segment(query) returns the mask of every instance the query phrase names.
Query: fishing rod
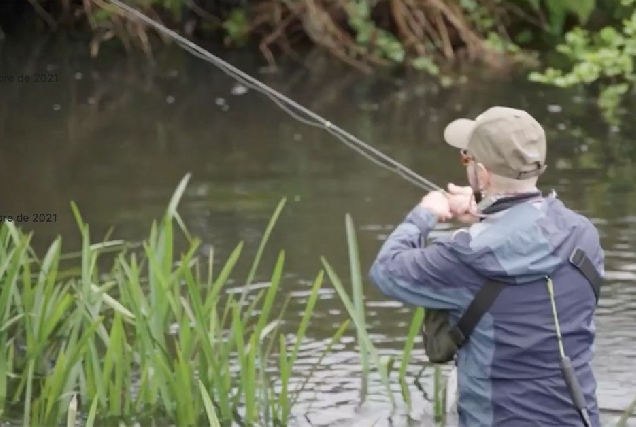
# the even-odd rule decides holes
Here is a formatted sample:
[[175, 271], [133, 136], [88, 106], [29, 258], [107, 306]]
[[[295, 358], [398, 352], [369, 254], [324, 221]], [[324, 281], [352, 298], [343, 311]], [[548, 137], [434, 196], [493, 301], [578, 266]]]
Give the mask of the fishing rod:
[[[282, 109], [295, 119], [310, 126], [321, 128], [335, 136], [346, 145], [377, 165], [385, 169], [396, 173], [415, 185], [427, 191], [443, 191], [441, 187], [419, 175], [402, 164], [392, 159], [341, 128], [254, 78], [211, 53], [142, 13], [118, 0], [106, 0], [111, 4], [120, 8], [176, 41], [180, 46], [195, 56], [215, 65], [231, 77], [248, 87], [267, 96]], [[295, 113], [292, 108], [298, 111], [311, 119], [311, 121]]]

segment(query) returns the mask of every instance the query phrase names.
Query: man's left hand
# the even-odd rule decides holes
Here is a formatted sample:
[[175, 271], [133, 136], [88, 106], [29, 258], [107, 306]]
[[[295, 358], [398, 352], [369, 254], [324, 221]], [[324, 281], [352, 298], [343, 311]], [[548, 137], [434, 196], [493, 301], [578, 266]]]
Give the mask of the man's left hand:
[[474, 200], [472, 188], [468, 186], [461, 187], [450, 183], [448, 185], [448, 195], [450, 208], [453, 218], [464, 224], [471, 224], [476, 222], [480, 219], [476, 216], [477, 210], [477, 206]]
[[436, 215], [438, 221], [443, 222], [452, 219], [453, 215], [451, 211], [449, 200], [445, 194], [441, 191], [433, 191], [424, 196], [424, 197], [419, 205]]

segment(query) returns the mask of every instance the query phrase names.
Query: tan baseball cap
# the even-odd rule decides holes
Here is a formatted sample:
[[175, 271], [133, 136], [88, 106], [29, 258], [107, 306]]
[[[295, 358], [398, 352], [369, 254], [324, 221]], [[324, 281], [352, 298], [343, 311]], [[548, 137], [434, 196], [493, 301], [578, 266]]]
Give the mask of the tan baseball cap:
[[457, 148], [465, 150], [494, 174], [515, 179], [524, 179], [540, 175], [546, 170], [546, 138], [544, 129], [532, 116], [525, 111], [506, 107], [495, 106], [485, 111], [474, 120], [462, 118], [452, 122], [444, 129], [444, 138], [447, 143]]

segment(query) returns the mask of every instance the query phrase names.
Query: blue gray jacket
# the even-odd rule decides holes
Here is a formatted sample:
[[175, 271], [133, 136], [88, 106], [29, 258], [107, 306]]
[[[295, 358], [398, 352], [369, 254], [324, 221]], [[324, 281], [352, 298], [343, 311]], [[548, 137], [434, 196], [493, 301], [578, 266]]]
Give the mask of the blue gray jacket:
[[482, 318], [469, 339], [457, 354], [459, 402], [458, 411], [460, 426], [478, 427], [581, 426], [581, 421], [572, 403], [560, 370], [560, 360], [551, 305], [546, 284], [546, 275], [553, 279], [556, 304], [565, 349], [579, 378], [593, 426], [600, 427], [595, 378], [591, 365], [594, 352], [595, 329], [593, 320], [596, 304], [594, 292], [585, 277], [567, 261], [575, 247], [583, 249], [595, 265], [600, 275], [604, 277], [604, 255], [597, 230], [589, 220], [567, 208], [556, 197], [550, 196], [537, 201], [522, 203], [422, 248], [420, 243], [436, 225], [436, 217], [421, 206], [416, 206], [386, 240], [371, 268], [371, 278], [385, 295], [409, 304], [426, 308], [449, 310], [451, 322], [456, 322], [488, 277], [512, 284], [503, 290], [489, 311]]

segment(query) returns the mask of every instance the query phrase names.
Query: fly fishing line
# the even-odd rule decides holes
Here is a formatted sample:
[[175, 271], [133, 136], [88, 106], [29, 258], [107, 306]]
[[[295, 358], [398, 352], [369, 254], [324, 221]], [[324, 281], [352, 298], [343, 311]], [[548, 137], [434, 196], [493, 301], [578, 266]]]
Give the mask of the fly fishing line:
[[377, 165], [385, 169], [396, 173], [415, 185], [427, 191], [443, 191], [438, 185], [424, 178], [402, 164], [394, 160], [332, 123], [235, 67], [142, 13], [118, 0], [106, 0], [111, 4], [120, 8], [176, 41], [180, 46], [195, 56], [216, 66], [228, 75], [244, 85], [266, 96], [296, 120], [310, 126], [321, 128], [335, 136], [346, 145]]

